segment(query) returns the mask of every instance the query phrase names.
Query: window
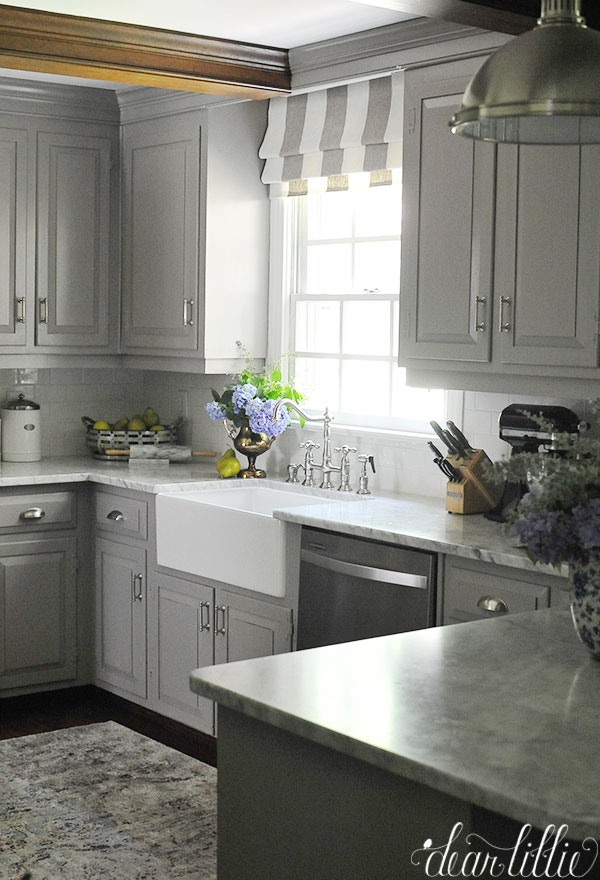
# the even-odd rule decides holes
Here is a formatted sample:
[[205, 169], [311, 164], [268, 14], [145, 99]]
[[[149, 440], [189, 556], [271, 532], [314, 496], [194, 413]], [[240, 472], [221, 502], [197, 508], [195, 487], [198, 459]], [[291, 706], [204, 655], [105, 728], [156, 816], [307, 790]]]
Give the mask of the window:
[[[306, 409], [321, 413], [326, 405], [336, 414], [336, 423], [418, 432], [432, 432], [428, 421], [445, 419], [445, 392], [412, 388], [405, 384], [405, 369], [397, 367], [399, 323], [398, 293], [400, 284], [401, 183], [369, 187], [370, 174], [362, 173], [340, 178], [310, 180], [308, 194], [281, 199], [288, 242], [288, 336], [283, 350], [295, 352], [294, 371], [297, 385], [306, 395]], [[341, 180], [349, 188], [331, 190]], [[281, 323], [286, 324], [285, 307]]]

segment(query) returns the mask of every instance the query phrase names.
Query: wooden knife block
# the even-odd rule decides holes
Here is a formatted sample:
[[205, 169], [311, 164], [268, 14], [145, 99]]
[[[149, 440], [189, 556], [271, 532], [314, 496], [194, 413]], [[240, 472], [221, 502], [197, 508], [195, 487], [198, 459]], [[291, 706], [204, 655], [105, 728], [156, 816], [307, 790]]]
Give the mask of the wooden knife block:
[[448, 455], [447, 460], [462, 476], [461, 481], [448, 481], [446, 489], [446, 510], [451, 513], [467, 514], [474, 513], [484, 513], [496, 507], [502, 496], [503, 486], [494, 484], [484, 478], [482, 471], [485, 462], [491, 464], [490, 460], [484, 451], [480, 449], [471, 453], [468, 458], [464, 459], [457, 456]]

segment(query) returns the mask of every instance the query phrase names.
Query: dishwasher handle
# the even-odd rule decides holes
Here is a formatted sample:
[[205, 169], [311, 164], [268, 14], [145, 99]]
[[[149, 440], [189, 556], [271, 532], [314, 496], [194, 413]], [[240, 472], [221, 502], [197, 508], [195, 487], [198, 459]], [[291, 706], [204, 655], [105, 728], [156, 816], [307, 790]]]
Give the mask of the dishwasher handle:
[[302, 548], [301, 553], [301, 561], [335, 572], [368, 580], [418, 589], [428, 589], [429, 577], [422, 575], [418, 575], [387, 569], [382, 569], [349, 562], [312, 552]]

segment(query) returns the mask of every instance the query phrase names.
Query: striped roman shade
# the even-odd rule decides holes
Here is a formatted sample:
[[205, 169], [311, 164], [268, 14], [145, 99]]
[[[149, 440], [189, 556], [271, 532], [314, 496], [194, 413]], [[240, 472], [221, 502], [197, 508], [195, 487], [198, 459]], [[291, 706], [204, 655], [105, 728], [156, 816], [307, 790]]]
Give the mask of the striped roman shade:
[[398, 72], [383, 77], [287, 97], [270, 99], [268, 127], [258, 155], [266, 160], [262, 176], [263, 183], [275, 183], [367, 171], [376, 171], [401, 167], [402, 156], [403, 92], [403, 72]]

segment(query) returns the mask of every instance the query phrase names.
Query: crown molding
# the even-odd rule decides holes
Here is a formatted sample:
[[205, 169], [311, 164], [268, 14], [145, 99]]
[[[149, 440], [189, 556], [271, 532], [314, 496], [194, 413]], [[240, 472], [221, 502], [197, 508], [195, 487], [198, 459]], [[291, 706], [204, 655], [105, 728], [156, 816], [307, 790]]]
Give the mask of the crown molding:
[[86, 87], [0, 76], [0, 110], [22, 115], [64, 117], [114, 123], [119, 123], [119, 107], [116, 94], [113, 90]]
[[376, 75], [396, 69], [421, 64], [428, 64], [474, 54], [484, 54], [491, 51], [508, 40], [508, 36], [437, 19], [417, 18], [387, 26], [290, 49], [289, 56], [292, 73], [292, 88], [294, 92], [323, 84]]
[[36, 71], [165, 88], [250, 98], [264, 98], [288, 92], [290, 88], [288, 54], [286, 50], [141, 26], [0, 5], [0, 67]]

